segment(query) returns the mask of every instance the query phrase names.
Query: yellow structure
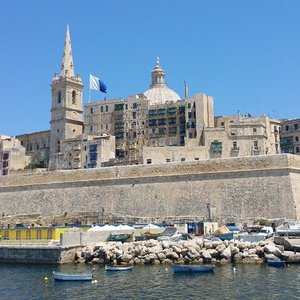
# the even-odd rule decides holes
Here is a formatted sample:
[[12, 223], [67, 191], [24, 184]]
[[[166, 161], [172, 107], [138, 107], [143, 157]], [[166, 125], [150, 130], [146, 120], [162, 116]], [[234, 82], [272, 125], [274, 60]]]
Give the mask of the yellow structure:
[[[53, 241], [51, 240], [59, 241], [61, 233], [65, 232], [69, 230], [74, 227], [61, 226], [56, 226], [54, 227], [19, 227], [0, 229], [0, 236], [3, 240], [18, 241], [38, 242], [45, 241]], [[79, 228], [86, 231], [91, 226], [84, 226]]]

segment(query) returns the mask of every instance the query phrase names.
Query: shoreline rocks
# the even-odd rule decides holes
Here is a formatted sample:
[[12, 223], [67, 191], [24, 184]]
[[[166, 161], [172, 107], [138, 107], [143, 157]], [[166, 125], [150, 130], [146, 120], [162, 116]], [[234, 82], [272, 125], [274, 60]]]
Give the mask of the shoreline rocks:
[[236, 240], [222, 241], [218, 239], [208, 240], [201, 238], [196, 238], [191, 240], [175, 242], [151, 240], [127, 243], [115, 242], [105, 242], [97, 243], [84, 247], [81, 252], [77, 252], [76, 258], [76, 262], [81, 263], [90, 263], [95, 264], [99, 263], [108, 264], [172, 264], [195, 263], [193, 264], [204, 263], [224, 264], [230, 262], [251, 264], [254, 263], [259, 264], [264, 263], [265, 260], [270, 258], [279, 259], [283, 257], [282, 251], [271, 242], [267, 241], [261, 241], [257, 243], [253, 243]]

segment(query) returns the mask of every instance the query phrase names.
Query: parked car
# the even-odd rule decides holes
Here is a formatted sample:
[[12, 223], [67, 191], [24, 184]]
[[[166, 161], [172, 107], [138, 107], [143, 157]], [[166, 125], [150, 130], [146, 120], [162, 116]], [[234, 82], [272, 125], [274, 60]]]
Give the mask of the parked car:
[[272, 237], [274, 233], [273, 228], [269, 226], [265, 226], [263, 227], [262, 227], [258, 233], [258, 235], [262, 235], [266, 237], [267, 238]]

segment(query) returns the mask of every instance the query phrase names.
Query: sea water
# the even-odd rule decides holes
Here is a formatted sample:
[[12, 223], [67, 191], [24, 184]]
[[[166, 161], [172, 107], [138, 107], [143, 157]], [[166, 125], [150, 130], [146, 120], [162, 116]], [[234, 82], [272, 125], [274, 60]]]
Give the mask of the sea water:
[[[192, 274], [174, 273], [170, 265], [146, 265], [136, 266], [130, 271], [105, 271], [103, 265], [96, 265], [90, 266], [85, 264], [67, 265], [33, 265], [11, 264], [0, 264], [0, 300], [39, 299], [122, 299], [128, 300], [135, 299], [257, 299], [300, 299], [300, 265], [291, 265], [284, 268], [276, 268], [265, 265], [229, 265], [216, 266], [213, 273]], [[55, 282], [52, 277], [52, 272], [76, 273], [91, 272], [94, 267], [94, 282]]]

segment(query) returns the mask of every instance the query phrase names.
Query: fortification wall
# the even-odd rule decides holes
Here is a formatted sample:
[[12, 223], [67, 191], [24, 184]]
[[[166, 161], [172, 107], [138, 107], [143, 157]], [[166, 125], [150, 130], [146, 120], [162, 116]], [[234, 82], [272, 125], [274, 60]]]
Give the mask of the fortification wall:
[[162, 164], [113, 167], [98, 169], [47, 172], [39, 174], [23, 175], [14, 175], [6, 177], [0, 177], [0, 213], [9, 214], [28, 214], [39, 213], [43, 215], [61, 214], [65, 212], [81, 211], [101, 211], [102, 207], [107, 212], [147, 217], [170, 216], [185, 216], [207, 217], [207, 202], [215, 209], [215, 217], [221, 221], [228, 220], [245, 221], [250, 218], [281, 218], [300, 219], [300, 157], [292, 155], [276, 155], [272, 156], [262, 156]]

